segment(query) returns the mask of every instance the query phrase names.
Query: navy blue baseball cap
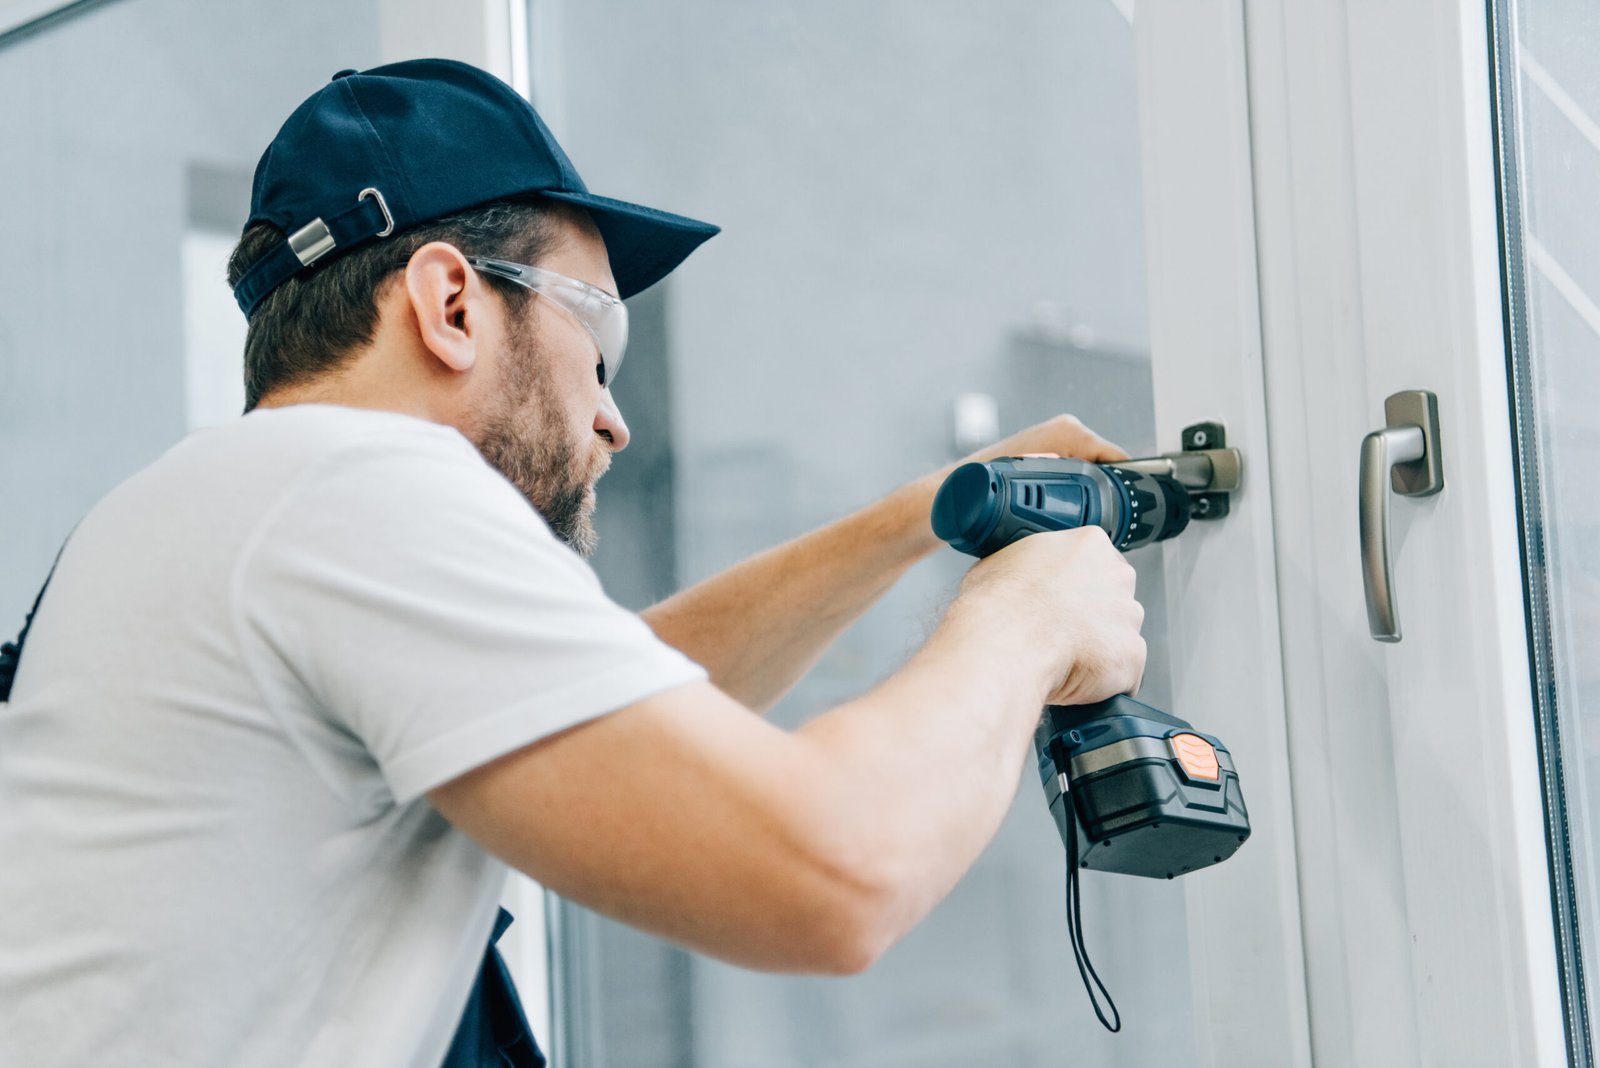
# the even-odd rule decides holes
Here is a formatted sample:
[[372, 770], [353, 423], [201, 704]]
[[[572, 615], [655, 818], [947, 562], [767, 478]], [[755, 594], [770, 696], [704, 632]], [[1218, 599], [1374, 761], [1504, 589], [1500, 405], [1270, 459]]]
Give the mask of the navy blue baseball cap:
[[267, 294], [288, 279], [338, 255], [421, 224], [489, 202], [532, 194], [585, 208], [604, 239], [620, 297], [627, 298], [660, 280], [720, 228], [697, 220], [591, 193], [532, 106], [501, 79], [468, 64], [443, 59], [418, 59], [357, 71], [342, 71], [295, 110], [264, 153], [255, 171], [249, 226], [263, 221], [278, 227], [288, 238], [247, 270], [233, 292], [247, 318]]

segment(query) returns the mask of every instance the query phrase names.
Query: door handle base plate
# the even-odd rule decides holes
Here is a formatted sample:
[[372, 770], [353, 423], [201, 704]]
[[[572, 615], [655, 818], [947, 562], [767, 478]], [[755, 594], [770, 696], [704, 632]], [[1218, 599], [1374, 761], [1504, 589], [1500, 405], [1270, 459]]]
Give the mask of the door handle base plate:
[[1393, 428], [1410, 425], [1420, 428], [1423, 433], [1423, 456], [1415, 461], [1395, 464], [1391, 470], [1391, 484], [1395, 493], [1410, 497], [1421, 497], [1436, 494], [1444, 488], [1444, 480], [1436, 394], [1428, 391], [1412, 390], [1395, 393], [1385, 400], [1385, 414], [1388, 427]]

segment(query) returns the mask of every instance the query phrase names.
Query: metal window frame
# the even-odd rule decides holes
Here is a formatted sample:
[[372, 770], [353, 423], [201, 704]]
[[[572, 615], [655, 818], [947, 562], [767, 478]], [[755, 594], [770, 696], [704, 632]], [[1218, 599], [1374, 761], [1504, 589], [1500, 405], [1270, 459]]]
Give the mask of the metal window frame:
[[1499, 215], [1507, 379], [1512, 413], [1511, 435], [1515, 474], [1532, 698], [1544, 800], [1546, 837], [1561, 998], [1569, 1065], [1588, 1067], [1596, 1062], [1583, 967], [1582, 938], [1567, 800], [1545, 530], [1546, 503], [1542, 475], [1524, 241], [1524, 184], [1520, 152], [1521, 102], [1518, 65], [1517, 0], [1487, 0], [1497, 193]]

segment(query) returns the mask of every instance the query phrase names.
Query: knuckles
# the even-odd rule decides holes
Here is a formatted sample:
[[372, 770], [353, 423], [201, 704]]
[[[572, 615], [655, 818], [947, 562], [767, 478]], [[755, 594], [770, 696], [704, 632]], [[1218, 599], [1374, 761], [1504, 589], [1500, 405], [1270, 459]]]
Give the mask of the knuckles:
[[1083, 434], [1087, 429], [1085, 424], [1076, 416], [1064, 412], [1051, 418], [1046, 425], [1050, 430], [1064, 433]]

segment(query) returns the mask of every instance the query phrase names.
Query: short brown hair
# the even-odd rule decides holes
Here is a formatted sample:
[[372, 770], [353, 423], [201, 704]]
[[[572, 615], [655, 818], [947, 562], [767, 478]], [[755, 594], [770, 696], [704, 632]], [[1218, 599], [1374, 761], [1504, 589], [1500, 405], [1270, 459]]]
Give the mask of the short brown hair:
[[[460, 212], [369, 244], [295, 276], [271, 291], [257, 306], [249, 322], [244, 354], [247, 413], [273, 390], [308, 381], [339, 368], [372, 339], [378, 321], [378, 295], [420, 247], [437, 240], [453, 244], [465, 254], [535, 263], [555, 245], [559, 233], [549, 203], [531, 198], [497, 202]], [[248, 227], [230, 257], [227, 282], [232, 288], [256, 261], [284, 240], [283, 230], [264, 222]], [[514, 312], [524, 307], [531, 294], [521, 287], [485, 275]]]

